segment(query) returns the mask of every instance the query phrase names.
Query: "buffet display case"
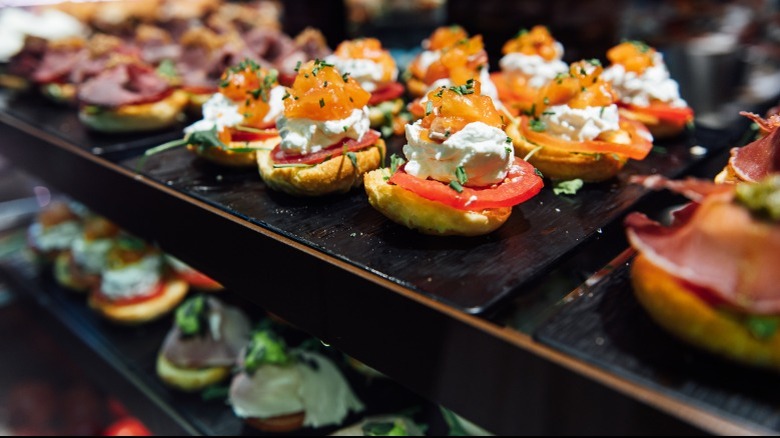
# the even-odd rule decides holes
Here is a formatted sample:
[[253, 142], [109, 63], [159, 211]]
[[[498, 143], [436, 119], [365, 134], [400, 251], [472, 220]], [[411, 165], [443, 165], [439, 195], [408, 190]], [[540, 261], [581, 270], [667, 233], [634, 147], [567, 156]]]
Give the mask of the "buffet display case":
[[[621, 220], [632, 210], [660, 215], [681, 203], [681, 198], [629, 183], [627, 174], [713, 177], [725, 164], [730, 148], [747, 142], [754, 133], [748, 121], [719, 116], [720, 108], [705, 122], [675, 139], [658, 141], [646, 160], [630, 163], [617, 179], [586, 186], [574, 196], [557, 196], [549, 185], [533, 200], [516, 208], [511, 220], [499, 230], [484, 237], [428, 237], [403, 229], [371, 208], [362, 190], [316, 199], [299, 199], [270, 191], [255, 171], [227, 169], [211, 164], [180, 148], [144, 158], [144, 150], [181, 136], [181, 127], [151, 134], [102, 135], [85, 130], [72, 110], [52, 105], [35, 93], [1, 90], [0, 99], [0, 154], [17, 167], [43, 181], [48, 189], [68, 195], [225, 285], [234, 301], [255, 312], [269, 311], [325, 344], [363, 362], [398, 382], [358, 383], [372, 404], [369, 413], [403, 410], [411, 403], [422, 406], [421, 418], [432, 418], [430, 433], [446, 431], [435, 404], [444, 406], [496, 434], [589, 434], [662, 433], [769, 434], [780, 431], [775, 374], [747, 369], [684, 345], [656, 327], [631, 295], [628, 267], [634, 255], [626, 241]], [[223, 403], [201, 400], [199, 396], [174, 394], [155, 379], [154, 358], [170, 320], [138, 328], [114, 327], [91, 315], [80, 298], [68, 295], [16, 252], [0, 258], [2, 280], [37, 302], [48, 320], [81, 338], [86, 356], [122, 377], [116, 379], [151, 402], [137, 416], [158, 419], [160, 432], [231, 435], [250, 433]], [[764, 113], [777, 96], [741, 100], [742, 109]], [[8, 247], [23, 247], [23, 229], [14, 225], [4, 238]], [[388, 154], [402, 150], [404, 138], [388, 138]], [[321, 434], [332, 430], [305, 430], [306, 434]]]

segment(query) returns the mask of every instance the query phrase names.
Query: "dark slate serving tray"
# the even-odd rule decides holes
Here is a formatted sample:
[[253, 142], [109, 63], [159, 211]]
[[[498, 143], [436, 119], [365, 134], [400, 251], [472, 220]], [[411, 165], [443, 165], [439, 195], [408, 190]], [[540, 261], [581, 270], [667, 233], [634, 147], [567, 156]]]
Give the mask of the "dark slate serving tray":
[[635, 298], [631, 288], [629, 263], [622, 263], [592, 287], [586, 289], [584, 294], [561, 308], [559, 312], [539, 327], [534, 336], [538, 341], [585, 361], [592, 363], [620, 376], [682, 400], [715, 412], [719, 416], [757, 428], [765, 428], [765, 432], [780, 433], [780, 374], [746, 367], [696, 349], [677, 340], [654, 323]]
[[36, 92], [16, 92], [0, 89], [0, 110], [21, 121], [29, 124], [43, 131], [61, 138], [79, 147], [96, 155], [111, 157], [127, 157], [135, 149], [165, 142], [180, 136], [183, 124], [164, 130], [152, 132], [140, 132], [120, 134], [108, 134], [91, 131], [84, 126], [79, 120], [76, 108], [56, 104]]
[[[267, 189], [254, 169], [243, 171], [215, 166], [182, 149], [169, 151], [149, 157], [141, 171], [151, 178], [238, 216], [388, 279], [398, 284], [473, 314], [483, 314], [523, 291], [524, 285], [544, 274], [580, 244], [598, 234], [602, 228], [625, 214], [647, 192], [643, 188], [625, 183], [627, 175], [655, 173], [676, 177], [701, 160], [730, 145], [736, 140], [726, 132], [697, 129], [694, 135], [661, 143], [644, 161], [629, 163], [619, 177], [610, 182], [586, 185], [575, 197], [555, 196], [550, 181], [537, 197], [517, 207], [506, 224], [491, 235], [470, 238], [425, 236], [392, 223], [370, 206], [362, 189], [344, 195], [313, 199], [296, 198]], [[388, 153], [399, 152], [405, 140], [395, 137], [388, 142]], [[692, 155], [692, 145], [705, 145], [710, 151], [705, 155]], [[137, 158], [121, 162], [126, 168], [139, 169]]]

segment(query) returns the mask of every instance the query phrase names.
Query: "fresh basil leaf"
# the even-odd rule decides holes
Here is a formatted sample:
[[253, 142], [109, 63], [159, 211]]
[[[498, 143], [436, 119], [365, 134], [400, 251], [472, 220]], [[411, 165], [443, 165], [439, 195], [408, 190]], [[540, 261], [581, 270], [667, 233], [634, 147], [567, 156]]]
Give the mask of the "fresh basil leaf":
[[583, 179], [576, 179], [565, 181], [558, 181], [553, 189], [555, 195], [559, 195], [563, 194], [570, 195], [575, 195], [578, 190], [582, 188], [584, 184]]
[[216, 126], [207, 131], [197, 131], [190, 134], [187, 138], [187, 143], [190, 144], [206, 148], [210, 147], [214, 147], [222, 149], [229, 149], [228, 145], [225, 144], [219, 139]]

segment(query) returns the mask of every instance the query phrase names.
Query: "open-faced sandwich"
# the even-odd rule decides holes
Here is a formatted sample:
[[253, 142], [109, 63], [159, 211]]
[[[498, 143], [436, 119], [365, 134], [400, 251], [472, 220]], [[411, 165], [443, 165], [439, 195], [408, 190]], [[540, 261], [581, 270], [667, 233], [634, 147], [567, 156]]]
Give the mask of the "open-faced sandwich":
[[480, 81], [469, 80], [466, 85], [455, 87], [442, 87], [427, 94], [425, 118], [406, 126], [407, 145], [403, 147], [407, 162], [394, 156], [390, 167], [368, 173], [365, 178], [365, 186], [371, 205], [397, 223], [427, 234], [472, 236], [486, 234], [500, 227], [509, 217], [514, 206], [531, 198], [541, 190], [543, 182], [529, 163], [515, 156], [512, 141], [504, 130], [504, 119], [495, 107], [492, 98], [480, 94]]
[[715, 181], [721, 183], [756, 182], [771, 174], [780, 172], [780, 114], [771, 115], [767, 120], [755, 114], [742, 112], [739, 113], [750, 118], [759, 126], [761, 134], [758, 139], [740, 148], [732, 148], [730, 158], [725, 169], [716, 176]]
[[240, 309], [225, 304], [214, 297], [199, 295], [188, 299], [176, 309], [174, 324], [165, 339], [158, 354], [156, 369], [161, 380], [170, 386], [187, 392], [198, 391], [217, 383], [229, 377], [241, 350], [250, 339], [251, 326], [248, 317]]
[[547, 177], [558, 180], [580, 179], [586, 182], [602, 181], [614, 177], [629, 159], [643, 160], [652, 149], [652, 136], [645, 126], [638, 122], [620, 117], [614, 91], [600, 76], [603, 69], [597, 60], [573, 62], [567, 74], [562, 74], [541, 89], [536, 101], [528, 112], [509, 126], [507, 131], [513, 139], [516, 153], [520, 156], [531, 156], [527, 159]]
[[85, 292], [99, 285], [101, 272], [106, 268], [108, 254], [120, 233], [119, 227], [104, 217], [92, 214], [86, 217], [83, 222], [83, 230], [72, 242], [69, 250], [61, 253], [56, 258], [54, 268], [54, 278], [61, 285], [69, 289], [80, 292]]
[[161, 75], [152, 67], [139, 61], [122, 62], [112, 66], [106, 66], [104, 71], [82, 83], [78, 88], [79, 118], [87, 127], [96, 131], [112, 133], [127, 132], [152, 131], [172, 126], [183, 117], [183, 111], [188, 101], [186, 94], [179, 90], [175, 90], [166, 78]]
[[408, 107], [411, 114], [417, 118], [425, 117], [425, 97], [430, 91], [445, 87], [465, 85], [468, 81], [479, 80], [481, 85], [480, 93], [494, 99], [497, 106], [500, 105], [496, 88], [489, 76], [488, 57], [480, 34], [469, 38], [463, 29], [458, 26], [451, 26], [437, 29], [428, 42], [429, 49], [422, 52], [411, 64], [409, 68], [411, 76], [407, 83], [411, 94], [419, 97], [410, 103]]
[[667, 187], [693, 199], [692, 203], [677, 211], [672, 226], [665, 227], [639, 213], [632, 213], [626, 219], [628, 239], [639, 254], [633, 263], [631, 273], [635, 296], [654, 320], [669, 332], [681, 339], [709, 351], [743, 363], [780, 370], [780, 288], [780, 209], [780, 174], [773, 174], [757, 183], [721, 184], [698, 180], [667, 181], [657, 176], [645, 178], [645, 185], [653, 187]]
[[166, 271], [162, 253], [143, 241], [131, 236], [124, 235], [116, 238], [114, 244], [107, 254], [107, 264], [101, 275], [100, 284], [90, 291], [88, 301], [89, 305], [105, 318], [120, 324], [137, 324], [156, 319], [175, 309], [184, 298], [188, 290], [187, 283]]
[[602, 76], [606, 81], [610, 82], [618, 97], [618, 104], [623, 117], [641, 122], [646, 125], [655, 138], [668, 138], [680, 134], [686, 126], [693, 121], [694, 112], [680, 96], [678, 83], [672, 78], [660, 52], [639, 41], [626, 41], [610, 49], [607, 53], [607, 57], [611, 63]]
[[370, 121], [373, 128], [379, 128], [383, 126], [392, 126], [395, 118], [403, 108], [402, 96], [404, 92], [404, 86], [397, 81], [398, 71], [395, 61], [387, 50], [383, 49], [380, 41], [373, 38], [362, 38], [342, 42], [336, 49], [333, 55], [327, 57], [326, 61], [334, 65], [339, 72], [350, 75], [360, 84], [362, 88], [372, 94], [368, 103]]
[[65, 201], [54, 201], [40, 211], [35, 221], [28, 230], [28, 246], [37, 259], [44, 262], [53, 262], [58, 255], [69, 250], [73, 242], [82, 232], [82, 219]]
[[203, 104], [203, 118], [184, 129], [185, 137], [179, 140], [172, 141], [148, 150], [145, 154], [150, 155], [169, 149], [186, 145], [189, 150], [202, 157], [220, 165], [232, 167], [256, 167], [257, 151], [265, 149], [270, 150], [280, 142], [276, 121], [283, 109], [282, 98], [286, 92], [284, 88], [278, 85], [276, 71], [262, 68], [254, 61], [247, 59], [226, 70], [219, 85], [219, 91]]
[[320, 354], [300, 349], [288, 349], [283, 339], [269, 329], [253, 332], [251, 340], [239, 360], [240, 372], [234, 376], [230, 387], [229, 400], [235, 414], [257, 429], [268, 432], [291, 432], [305, 426], [316, 427], [341, 424], [350, 412], [360, 412], [364, 407], [353, 392], [345, 378], [331, 360]]
[[300, 66], [296, 79], [284, 98], [284, 113], [276, 122], [282, 141], [272, 150], [257, 150], [257, 161], [260, 175], [268, 186], [272, 189], [300, 196], [314, 196], [346, 192], [363, 184], [363, 173], [380, 167], [385, 155], [386, 147], [378, 132], [370, 129], [368, 102], [371, 96], [348, 74], [343, 75], [327, 62], [318, 60]]
[[514, 116], [529, 111], [534, 103], [541, 88], [546, 85], [560, 74], [568, 72], [570, 66], [561, 60], [564, 52], [562, 44], [555, 40], [545, 26], [535, 26], [529, 31], [524, 29], [520, 31], [511, 39], [504, 44], [502, 51], [504, 55], [499, 62], [501, 71], [492, 73], [491, 77], [498, 90], [499, 99]]
[[206, 292], [215, 292], [224, 290], [224, 286], [210, 277], [188, 265], [179, 259], [169, 254], [165, 254], [165, 259], [168, 264], [178, 276], [188, 283], [190, 287]]

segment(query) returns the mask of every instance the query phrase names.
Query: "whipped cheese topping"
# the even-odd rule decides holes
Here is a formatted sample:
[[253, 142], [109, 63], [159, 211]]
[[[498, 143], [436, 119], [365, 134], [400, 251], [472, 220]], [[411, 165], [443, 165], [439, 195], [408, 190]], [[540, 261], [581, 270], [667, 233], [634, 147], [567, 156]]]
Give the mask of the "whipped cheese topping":
[[113, 238], [101, 239], [87, 240], [80, 236], [73, 241], [71, 250], [74, 260], [85, 272], [93, 274], [99, 273], [106, 267], [106, 258], [107, 254], [113, 245]]
[[[509, 53], [501, 58], [499, 64], [503, 72], [517, 72], [522, 74], [528, 78], [528, 84], [534, 88], [540, 88], [555, 78], [558, 74], [567, 72], [569, 68], [567, 64], [558, 59], [548, 61], [537, 55], [528, 55], [520, 53]], [[560, 45], [559, 42], [556, 47]]]
[[63, 12], [53, 9], [48, 9], [36, 14], [22, 9], [10, 8], [0, 9], [0, 62], [8, 61], [12, 56], [16, 54], [23, 48], [25, 36], [34, 36], [50, 40], [86, 35], [87, 31], [84, 25], [76, 18]]
[[469, 179], [465, 185], [475, 187], [486, 186], [500, 182], [505, 178], [514, 159], [514, 151], [512, 145], [506, 142], [507, 136], [504, 131], [481, 122], [472, 122], [440, 143], [426, 141], [421, 138], [422, 129], [420, 120], [414, 124], [406, 124], [407, 145], [404, 146], [403, 151], [408, 161], [404, 170], [411, 175], [424, 179], [430, 177], [436, 180], [447, 183], [457, 179], [456, 172], [458, 167], [463, 167]]
[[76, 221], [67, 221], [44, 229], [40, 223], [34, 223], [31, 227], [29, 233], [30, 238], [34, 246], [43, 251], [67, 249], [81, 235], [82, 229], [80, 224]]
[[338, 369], [330, 360], [319, 354], [295, 349], [292, 353], [303, 359], [291, 366], [264, 365], [258, 368], [252, 375], [241, 373], [235, 376], [231, 384], [230, 393], [230, 402], [236, 415], [242, 418], [267, 418], [305, 411], [304, 426], [317, 427], [341, 423], [350, 411], [359, 412], [365, 408], [355, 395], [344, 377]]
[[661, 53], [656, 53], [654, 57], [654, 65], [650, 66], [640, 75], [634, 72], [626, 71], [623, 65], [615, 64], [605, 69], [602, 75], [603, 79], [612, 83], [613, 88], [622, 102], [638, 106], [649, 106], [652, 101], [660, 101], [675, 107], [687, 107], [687, 103], [680, 96], [678, 83], [670, 77], [668, 69], [665, 64]]
[[617, 105], [613, 104], [605, 107], [587, 107], [583, 109], [572, 108], [567, 105], [562, 105], [547, 107], [540, 117], [545, 126], [546, 133], [550, 134], [569, 141], [587, 141], [592, 140], [599, 136], [602, 132], [620, 129], [619, 124], [619, 115]]
[[[373, 92], [377, 89], [377, 85], [384, 82], [385, 71], [379, 63], [369, 59], [344, 58], [333, 55], [326, 57], [326, 62], [333, 64], [338, 71], [343, 73], [347, 73], [360, 84], [362, 88], [369, 92]], [[390, 81], [396, 81], [398, 74], [398, 70], [396, 67], [392, 73]]]
[[418, 56], [417, 61], [420, 67], [421, 71], [426, 72], [432, 64], [440, 59], [442, 54], [440, 50], [433, 51], [427, 50], [423, 50]]
[[282, 114], [284, 109], [283, 98], [286, 93], [286, 87], [278, 85], [270, 89], [268, 98], [269, 110], [263, 119], [263, 123], [269, 123], [273, 122]]
[[188, 135], [200, 131], [209, 131], [215, 128], [219, 131], [226, 127], [232, 127], [240, 124], [243, 120], [243, 116], [239, 111], [239, 107], [233, 102], [225, 96], [220, 93], [215, 93], [209, 100], [204, 103], [202, 107], [203, 119], [198, 121], [184, 129], [184, 133]]
[[364, 105], [363, 109], [356, 109], [346, 118], [337, 120], [319, 121], [306, 118], [289, 118], [282, 116], [277, 120], [277, 126], [281, 139], [280, 147], [286, 154], [295, 155], [305, 155], [317, 152], [346, 138], [360, 140], [370, 128], [370, 122], [368, 114], [368, 107]]
[[101, 291], [107, 298], [115, 300], [132, 298], [145, 295], [152, 292], [161, 279], [162, 257], [158, 254], [153, 254], [145, 257], [137, 262], [121, 268], [103, 271], [101, 282]]

